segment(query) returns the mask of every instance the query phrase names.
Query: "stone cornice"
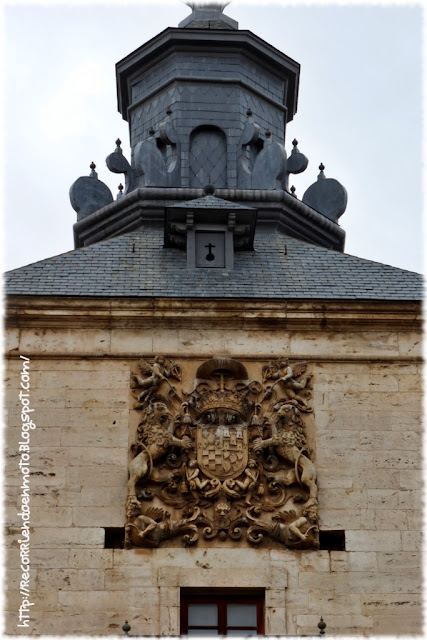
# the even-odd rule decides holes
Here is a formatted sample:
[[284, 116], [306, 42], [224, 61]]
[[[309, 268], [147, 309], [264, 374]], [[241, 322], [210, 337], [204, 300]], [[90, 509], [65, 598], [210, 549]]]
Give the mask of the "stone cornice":
[[422, 305], [418, 302], [359, 301], [343, 300], [281, 300], [165, 298], [106, 298], [10, 296], [6, 298], [5, 323], [8, 328], [95, 329], [204, 328], [226, 328], [267, 330], [271, 329], [291, 331], [351, 331], [356, 332], [369, 331], [412, 331], [422, 329]]

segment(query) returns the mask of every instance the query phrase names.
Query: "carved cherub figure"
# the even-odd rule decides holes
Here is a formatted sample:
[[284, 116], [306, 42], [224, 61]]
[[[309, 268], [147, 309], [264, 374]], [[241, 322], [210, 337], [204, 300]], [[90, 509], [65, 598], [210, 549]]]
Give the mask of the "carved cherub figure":
[[136, 456], [130, 463], [128, 468], [129, 474], [129, 479], [127, 484], [128, 496], [135, 496], [136, 488], [136, 484], [142, 479], [150, 475], [153, 469], [153, 463], [165, 454], [171, 445], [177, 447], [184, 449], [189, 449], [193, 447], [193, 441], [187, 436], [183, 436], [181, 439], [174, 437], [171, 431], [172, 427], [171, 415], [165, 403], [161, 402], [153, 402], [147, 408], [143, 419], [140, 425], [142, 428], [142, 435], [141, 439], [133, 448], [139, 452]]
[[[245, 476], [244, 481], [235, 480], [235, 484], [243, 490], [247, 490], [245, 501], [245, 504], [250, 505], [251, 503], [252, 495], [257, 486], [258, 481], [260, 473], [259, 465], [256, 460], [250, 459], [246, 468], [244, 472]], [[261, 484], [258, 488], [258, 493], [260, 496], [263, 492], [263, 488]]]
[[302, 515], [298, 518], [295, 511], [291, 510], [277, 513], [272, 519], [277, 521], [277, 525], [273, 525], [271, 533], [273, 537], [288, 544], [292, 544], [299, 539], [304, 542], [308, 539], [310, 532], [317, 530], [317, 507], [311, 505], [307, 507], [303, 507]]
[[186, 483], [197, 503], [199, 499], [198, 491], [203, 489], [212, 482], [208, 479], [202, 480], [200, 477], [200, 469], [198, 465], [196, 460], [190, 460], [185, 470], [186, 474]]
[[152, 394], [157, 391], [162, 382], [166, 381], [174, 394], [175, 391], [167, 378], [172, 377], [180, 380], [180, 367], [171, 361], [167, 367], [167, 362], [165, 357], [160, 355], [155, 357], [153, 366], [142, 359], [138, 362], [141, 373], [148, 375], [147, 379], [135, 374], [134, 373], [133, 378], [136, 387], [143, 389], [138, 397], [138, 402], [143, 403]]
[[264, 380], [271, 379], [276, 380], [272, 386], [266, 391], [263, 400], [268, 399], [272, 395], [274, 387], [279, 384], [284, 392], [288, 403], [293, 404], [306, 411], [310, 411], [306, 400], [299, 392], [305, 390], [312, 376], [307, 376], [303, 379], [297, 380], [306, 370], [306, 362], [301, 362], [297, 363], [291, 368], [288, 357], [285, 360], [279, 359], [273, 368], [272, 364], [264, 368]]

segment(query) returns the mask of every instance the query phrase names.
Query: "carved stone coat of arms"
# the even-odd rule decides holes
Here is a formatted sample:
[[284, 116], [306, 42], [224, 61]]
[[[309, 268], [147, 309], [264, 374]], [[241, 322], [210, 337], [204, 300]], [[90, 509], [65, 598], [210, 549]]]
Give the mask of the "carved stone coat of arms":
[[177, 544], [192, 545], [217, 538], [226, 545], [238, 540], [257, 547], [271, 539], [289, 548], [318, 548], [317, 475], [306, 436], [305, 418], [311, 411], [311, 376], [307, 374], [307, 364], [302, 362], [290, 364], [287, 359], [279, 359], [260, 367], [260, 381], [250, 380], [245, 365], [234, 359], [214, 358], [206, 361], [194, 371], [192, 389], [185, 391], [181, 382], [182, 372], [180, 365], [163, 356], [156, 356], [152, 365], [140, 359], [137, 372], [132, 375], [131, 386], [137, 425], [135, 439], [130, 447], [125, 546], [153, 547]]

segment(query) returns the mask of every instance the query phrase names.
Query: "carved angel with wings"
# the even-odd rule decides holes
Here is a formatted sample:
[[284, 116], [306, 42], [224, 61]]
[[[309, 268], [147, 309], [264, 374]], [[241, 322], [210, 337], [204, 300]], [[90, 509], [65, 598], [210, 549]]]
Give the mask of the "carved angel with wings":
[[304, 362], [300, 362], [296, 363], [292, 366], [290, 366], [288, 357], [284, 360], [280, 359], [263, 367], [263, 378], [264, 382], [271, 379], [275, 381], [271, 387], [268, 387], [263, 400], [270, 398], [276, 385], [279, 385], [284, 392], [286, 397], [285, 401], [289, 404], [293, 404], [302, 410], [307, 412], [311, 411], [307, 403], [307, 399], [311, 396], [306, 391], [304, 399], [300, 392], [306, 389], [308, 384], [312, 376], [301, 377], [305, 372], [308, 365]]
[[161, 355], [155, 357], [153, 366], [140, 358], [138, 365], [142, 374], [148, 375], [147, 379], [137, 375], [133, 375], [134, 386], [142, 390], [138, 398], [138, 402], [143, 404], [152, 394], [156, 392], [163, 381], [168, 384], [173, 394], [177, 395], [168, 378], [174, 378], [181, 381], [181, 367], [172, 361], [168, 361]]

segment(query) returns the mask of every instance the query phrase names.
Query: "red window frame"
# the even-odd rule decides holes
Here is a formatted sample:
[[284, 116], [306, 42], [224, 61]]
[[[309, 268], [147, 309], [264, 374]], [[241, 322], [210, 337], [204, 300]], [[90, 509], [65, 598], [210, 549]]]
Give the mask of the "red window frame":
[[[227, 635], [228, 630], [242, 630], [242, 635], [245, 635], [245, 631], [256, 631], [256, 635], [264, 635], [265, 631], [264, 620], [264, 612], [265, 590], [256, 589], [201, 589], [181, 589], [180, 624], [180, 635], [187, 635], [190, 629], [217, 630], [219, 635]], [[257, 622], [256, 626], [244, 626], [228, 625], [227, 620], [227, 604], [256, 604], [257, 610]], [[218, 604], [218, 625], [197, 625], [189, 626], [188, 621], [188, 604]]]

